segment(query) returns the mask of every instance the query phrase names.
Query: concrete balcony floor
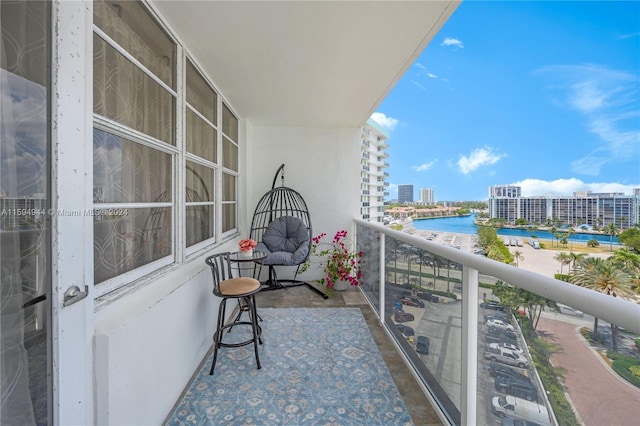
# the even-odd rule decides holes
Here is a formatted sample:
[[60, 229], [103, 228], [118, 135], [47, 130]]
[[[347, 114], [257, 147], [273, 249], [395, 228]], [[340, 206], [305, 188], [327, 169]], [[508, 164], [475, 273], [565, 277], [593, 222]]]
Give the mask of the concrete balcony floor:
[[363, 296], [357, 288], [350, 288], [344, 291], [334, 291], [329, 300], [324, 298], [305, 286], [300, 286], [277, 290], [262, 291], [255, 297], [259, 313], [259, 308], [291, 308], [302, 307], [321, 308], [358, 307], [362, 312], [371, 333], [402, 396], [415, 424], [421, 426], [443, 424], [429, 401], [408, 368], [389, 337], [379, 323], [376, 315]]

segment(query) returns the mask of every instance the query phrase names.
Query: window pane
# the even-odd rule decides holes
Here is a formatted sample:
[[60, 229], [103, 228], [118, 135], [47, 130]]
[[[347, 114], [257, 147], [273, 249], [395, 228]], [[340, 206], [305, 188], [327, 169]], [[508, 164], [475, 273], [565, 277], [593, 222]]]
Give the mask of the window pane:
[[223, 166], [231, 170], [236, 171], [238, 170], [238, 149], [236, 145], [227, 138], [223, 136]]
[[96, 284], [159, 259], [170, 254], [172, 242], [171, 237], [171, 208], [167, 207], [155, 208], [123, 209], [112, 215], [95, 215], [94, 220], [94, 279]]
[[139, 2], [127, 1], [117, 1], [119, 2], [95, 0], [93, 5], [94, 9], [94, 23], [111, 38], [169, 86], [175, 89], [175, 80], [176, 46], [167, 35]]
[[225, 174], [223, 172], [222, 179], [222, 201], [236, 201], [236, 177], [231, 175]]
[[94, 128], [94, 170], [93, 174], [94, 196], [94, 203], [158, 202], [166, 202], [171, 201], [171, 159], [170, 155]]
[[189, 109], [186, 109], [186, 141], [187, 151], [207, 160], [215, 163], [217, 159], [216, 150], [216, 130]]
[[187, 162], [186, 171], [186, 203], [195, 202], [214, 201], [214, 173], [213, 169], [191, 162]]
[[94, 34], [94, 76], [93, 80], [94, 112], [119, 122], [167, 143], [175, 145], [175, 100], [173, 96], [99, 37]]
[[238, 142], [238, 121], [237, 119], [225, 104], [223, 104], [222, 119], [222, 129], [225, 134], [234, 141]]
[[224, 204], [222, 207], [222, 232], [230, 231], [236, 228], [236, 204]]
[[186, 94], [187, 102], [215, 125], [217, 125], [217, 95], [211, 88], [204, 79], [197, 71], [191, 62], [192, 61], [187, 60], [186, 77]]
[[210, 205], [201, 205], [197, 206], [186, 206], [186, 243], [187, 247], [197, 243], [214, 237], [214, 206]]

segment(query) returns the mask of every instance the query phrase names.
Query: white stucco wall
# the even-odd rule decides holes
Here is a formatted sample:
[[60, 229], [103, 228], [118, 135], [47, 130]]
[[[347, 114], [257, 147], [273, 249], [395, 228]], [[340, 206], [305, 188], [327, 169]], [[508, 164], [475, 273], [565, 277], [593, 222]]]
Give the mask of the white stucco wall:
[[[304, 128], [256, 127], [250, 128], [252, 142], [248, 154], [248, 167], [252, 172], [251, 185], [247, 196], [251, 209], [249, 220], [258, 201], [271, 187], [274, 175], [281, 164], [285, 163], [285, 185], [299, 192], [308, 204], [314, 236], [324, 231], [331, 236], [337, 231], [344, 229], [352, 231], [352, 219], [359, 216], [360, 200], [360, 132], [360, 128]], [[311, 269], [307, 275], [301, 275], [305, 279], [321, 278]], [[277, 186], [282, 183], [278, 179]]]
[[[121, 425], [136, 425], [161, 424], [185, 388], [193, 374], [211, 346], [219, 300], [212, 295], [210, 272], [204, 263], [204, 255], [184, 265], [157, 277], [150, 283], [132, 293], [118, 299], [99, 310], [95, 316], [95, 390], [96, 424]], [[235, 241], [221, 247], [215, 251], [234, 250]]]

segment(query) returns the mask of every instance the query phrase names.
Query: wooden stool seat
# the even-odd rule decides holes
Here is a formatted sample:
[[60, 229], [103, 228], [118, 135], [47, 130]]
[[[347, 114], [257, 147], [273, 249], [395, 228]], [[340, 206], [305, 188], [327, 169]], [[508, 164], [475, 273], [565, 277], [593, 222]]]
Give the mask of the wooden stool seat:
[[[258, 316], [256, 308], [254, 295], [260, 290], [261, 284], [257, 279], [246, 277], [233, 277], [229, 251], [207, 257], [205, 261], [211, 268], [213, 280], [213, 294], [221, 299], [219, 305], [216, 329], [213, 337], [214, 343], [214, 351], [210, 375], [214, 373], [219, 347], [239, 347], [253, 343], [257, 367], [261, 369], [258, 350], [258, 343], [262, 344], [260, 327], [257, 320]], [[226, 329], [228, 333], [232, 328], [241, 325], [250, 326], [252, 331], [252, 337], [244, 341], [231, 343], [223, 342], [223, 334]], [[240, 311], [234, 320], [225, 325], [226, 311], [226, 304], [229, 299], [236, 300]], [[240, 320], [244, 311], [248, 312], [249, 319], [245, 321]]]

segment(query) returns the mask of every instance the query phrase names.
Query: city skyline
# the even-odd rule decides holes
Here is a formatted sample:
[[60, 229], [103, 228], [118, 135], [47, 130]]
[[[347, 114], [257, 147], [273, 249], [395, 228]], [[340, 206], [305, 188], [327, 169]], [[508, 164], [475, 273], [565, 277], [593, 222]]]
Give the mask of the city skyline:
[[640, 2], [494, 2], [464, 1], [371, 117], [389, 132], [389, 200], [397, 198], [397, 185], [411, 184], [416, 188], [433, 188], [436, 201], [470, 201], [488, 199], [488, 187], [498, 185], [522, 186], [523, 196], [570, 195], [577, 191], [600, 193], [621, 192], [629, 196], [640, 184], [640, 25]]

